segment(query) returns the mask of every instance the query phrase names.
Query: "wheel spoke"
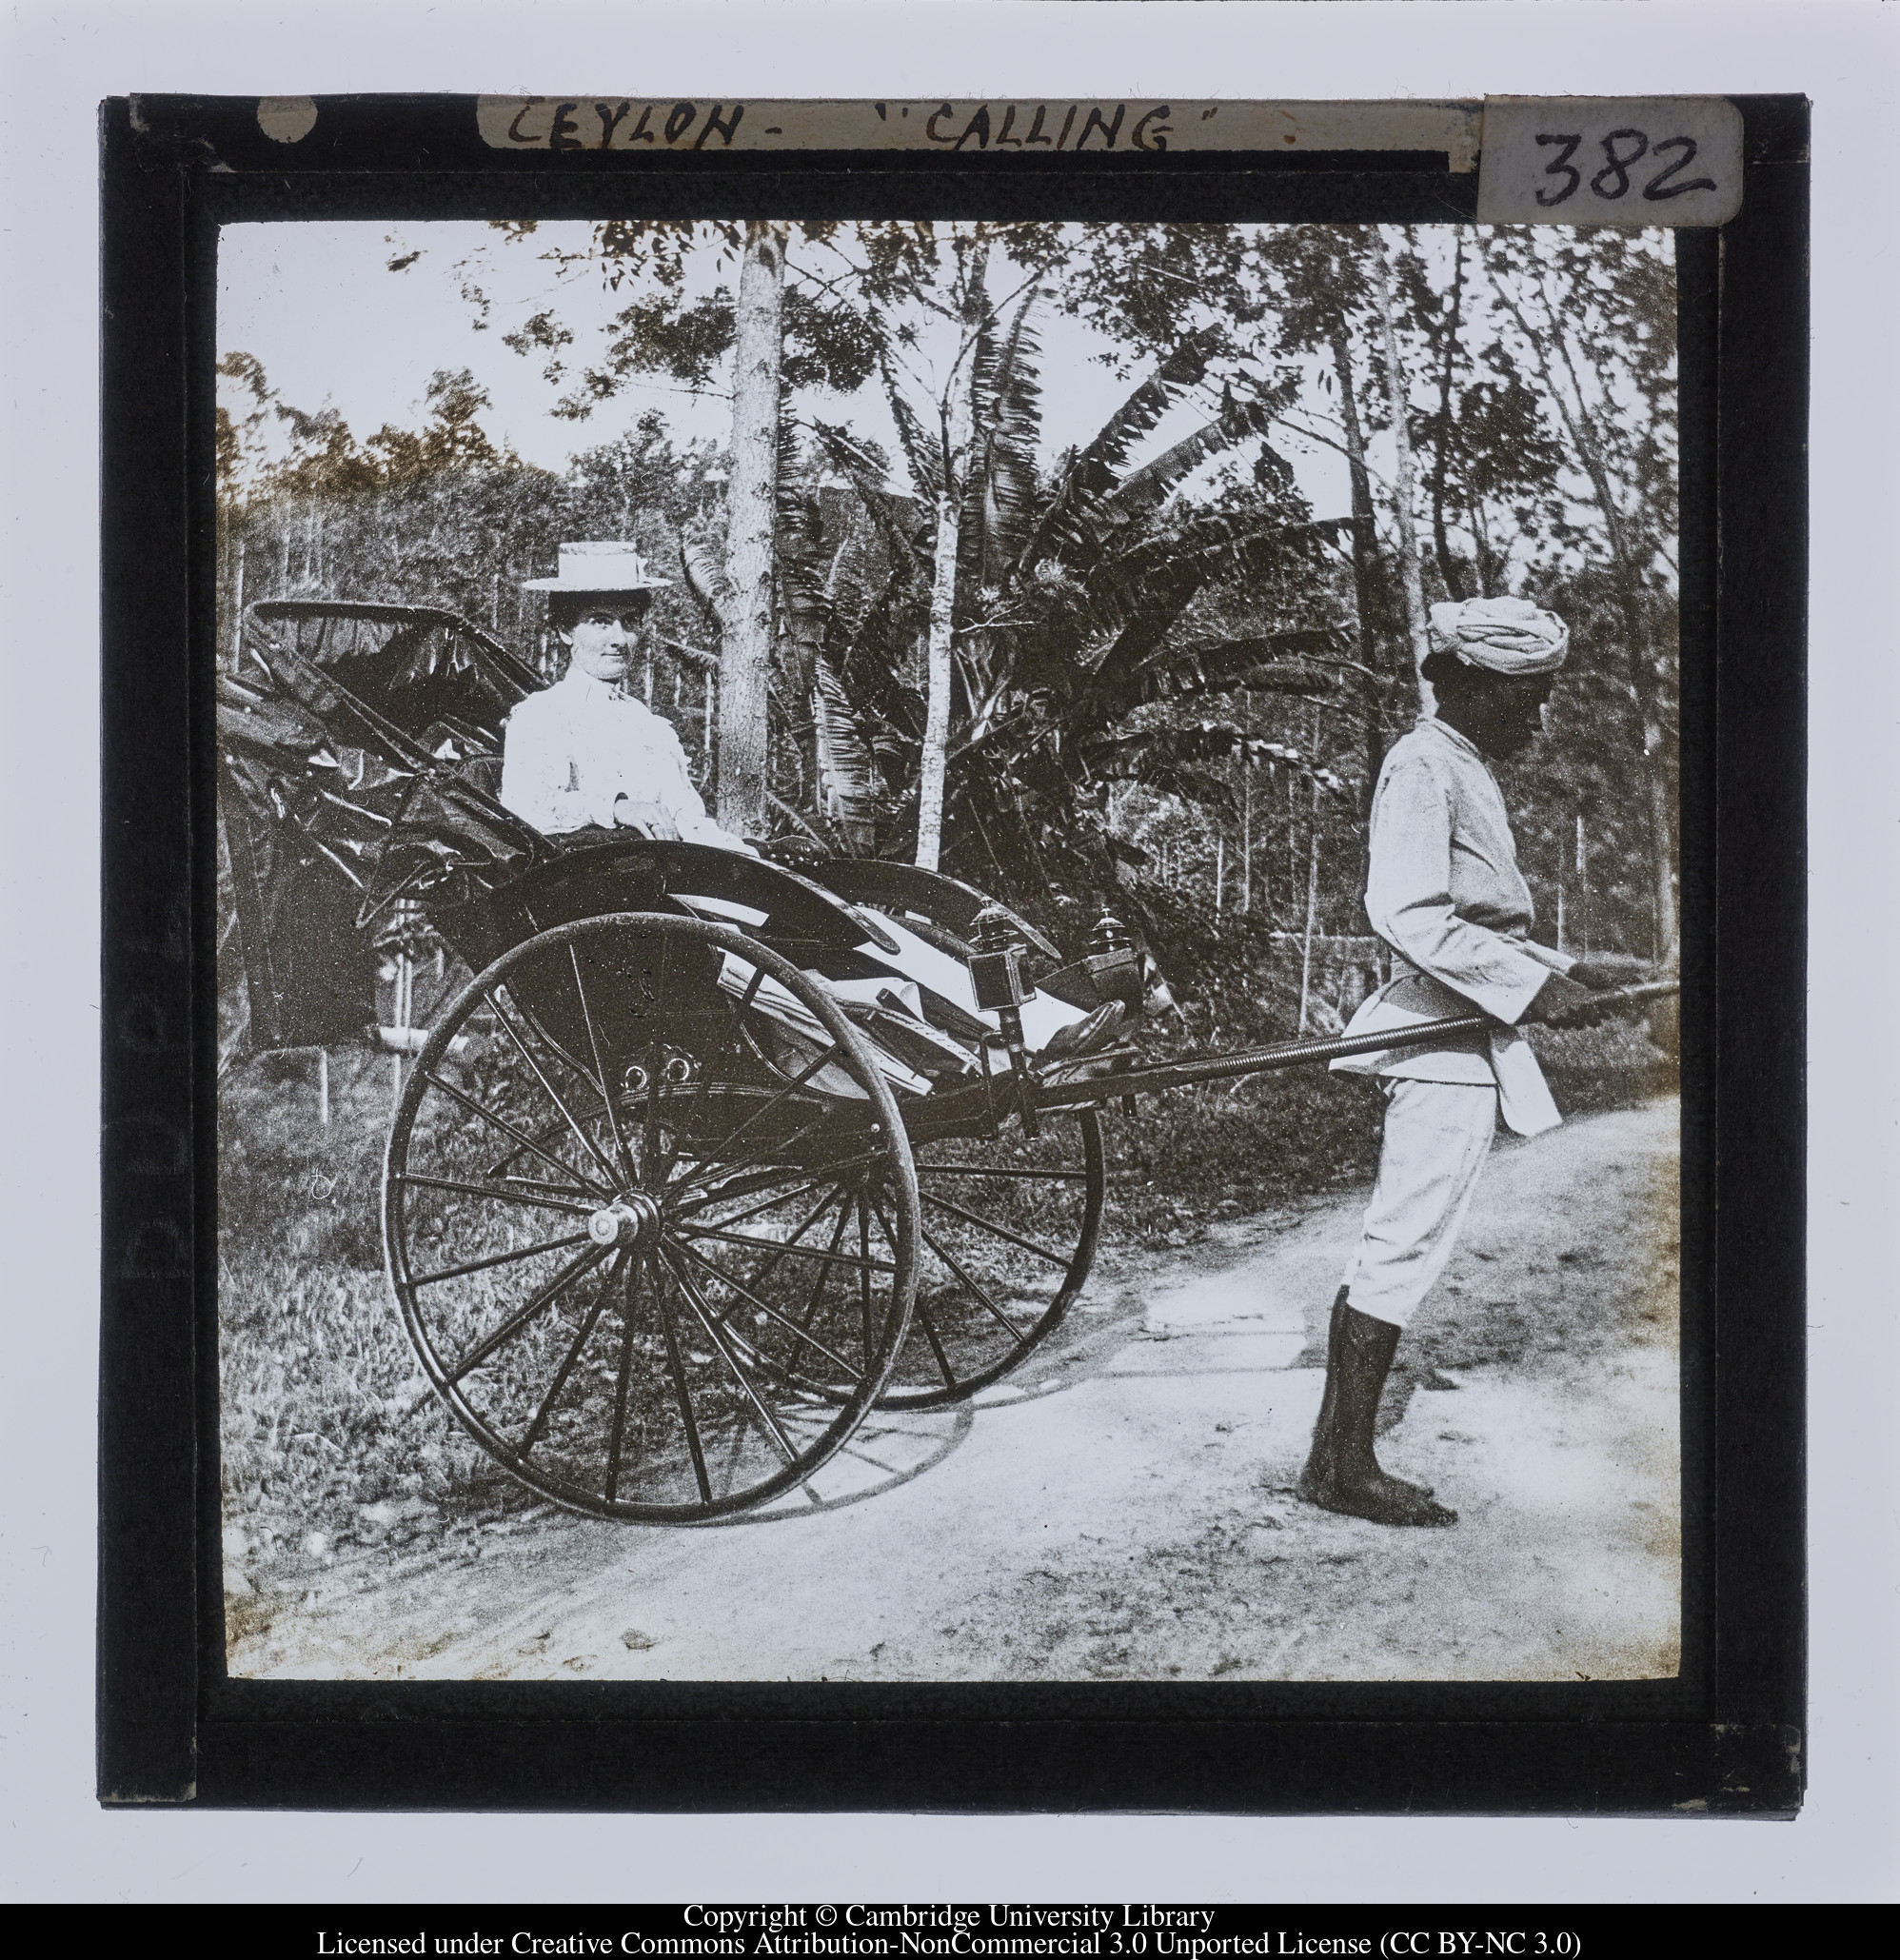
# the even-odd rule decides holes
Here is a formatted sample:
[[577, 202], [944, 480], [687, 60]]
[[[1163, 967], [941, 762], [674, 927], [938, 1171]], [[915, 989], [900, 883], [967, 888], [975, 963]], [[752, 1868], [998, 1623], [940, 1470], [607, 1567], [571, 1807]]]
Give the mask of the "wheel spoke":
[[[869, 1239], [869, 1208], [873, 1201], [867, 1183], [861, 1187], [859, 1211], [861, 1257], [860, 1275], [860, 1298], [865, 1371], [869, 1372], [873, 1364], [874, 1334], [870, 1273], [871, 1265]], [[891, 1235], [885, 1227], [887, 1241], [891, 1241]]]
[[[656, 1015], [649, 1043], [646, 1066], [646, 1101], [643, 1125], [642, 1169], [643, 1175], [650, 1175], [658, 1158], [659, 1110], [663, 1072], [663, 1048], [659, 1019]], [[666, 973], [670, 953], [670, 938], [662, 937], [660, 983], [655, 1000], [664, 1000]], [[663, 1178], [670, 1170], [670, 1155], [668, 1163], [661, 1173]]]
[[[785, 1190], [772, 1193], [758, 1203], [742, 1211], [721, 1218], [715, 1221], [723, 1230], [805, 1195], [821, 1184], [832, 1180], [834, 1195], [843, 1189], [843, 1180], [833, 1180], [828, 1170]], [[721, 1193], [705, 1203], [685, 1206], [678, 1216], [689, 1219], [702, 1216], [707, 1205], [725, 1193]]]
[[[657, 1191], [666, 1188], [686, 1142], [684, 1118], [676, 1119], [671, 1143], [655, 1168], [647, 1173], [647, 1188]], [[702, 1079], [680, 1085], [681, 1097], [690, 1095], [695, 1104], [701, 1099], [706, 1086]], [[650, 1112], [658, 1125], [657, 1103]]]
[[[832, 1271], [831, 1263], [821, 1263], [800, 1327], [800, 1333], [806, 1333], [815, 1321], [821, 1297], [828, 1285]], [[851, 1213], [852, 1205], [841, 1205], [828, 1251], [836, 1256]]]
[[[806, 1138], [822, 1129], [835, 1120], [835, 1111], [825, 1107], [813, 1120], [795, 1132], [778, 1146], [778, 1153], [782, 1158]], [[708, 1174], [716, 1174], [722, 1163], [730, 1162], [728, 1158], [700, 1159], [697, 1168], [669, 1186], [669, 1197], [690, 1188]], [[870, 1154], [873, 1161], [881, 1160], [884, 1153], [881, 1150]]]
[[576, 944], [570, 940], [567, 947], [577, 995], [587, 1035], [594, 1064], [592, 1085], [600, 1096], [612, 1140], [615, 1158], [629, 1185], [638, 1179], [622, 1135], [592, 1015], [585, 995]]
[[432, 1070], [424, 1071], [429, 1082], [480, 1118], [501, 1131], [568, 1179], [577, 1181], [583, 1189], [604, 1197], [610, 1195], [607, 1188], [598, 1184], [583, 1170], [554, 1156], [515, 1125], [455, 1087]]
[[915, 1164], [918, 1175], [953, 1176], [970, 1178], [1001, 1178], [1087, 1183], [1087, 1172], [1032, 1167], [943, 1164], [919, 1161]]
[[[813, 1224], [842, 1196], [843, 1186], [836, 1183], [832, 1189], [785, 1241], [775, 1243], [775, 1252], [762, 1265], [747, 1275], [747, 1283], [755, 1287], [762, 1284], [765, 1278], [778, 1265], [788, 1250], [797, 1246]], [[721, 1220], [722, 1229], [729, 1227], [733, 1219]]]
[[984, 1218], [947, 1199], [928, 1193], [922, 1193], [922, 1201], [948, 1212], [1042, 1258], [1046, 1261], [1066, 1271], [1072, 1263], [1071, 1257], [1058, 1253], [1001, 1225]]
[[960, 1384], [955, 1376], [934, 1323], [927, 1310], [920, 1303], [917, 1313], [937, 1365], [946, 1386], [955, 1394], [960, 1390]]
[[629, 1274], [623, 1299], [622, 1341], [617, 1370], [615, 1395], [604, 1491], [605, 1500], [611, 1504], [617, 1498], [632, 1364], [635, 1280], [639, 1268], [638, 1263]]
[[[487, 1179], [501, 1179], [510, 1184], [534, 1189], [552, 1191], [567, 1196], [578, 1197], [584, 1195], [580, 1185], [572, 1183], [553, 1184], [543, 1178], [533, 1178], [510, 1172], [508, 1167], [517, 1161], [523, 1155], [521, 1147], [517, 1146], [505, 1153], [477, 1175]], [[571, 1178], [584, 1177], [584, 1173], [564, 1164]]]
[[462, 1359], [446, 1377], [450, 1385], [457, 1384], [544, 1310], [565, 1286], [606, 1257], [607, 1249], [594, 1246], [577, 1257]]
[[618, 1181], [616, 1172], [583, 1127], [501, 1005], [497, 995], [484, 994], [499, 1023], [509, 1037], [583, 1147], [594, 1160], [611, 1186]]
[[937, 1240], [926, 1229], [921, 1235], [925, 1243], [992, 1315], [1007, 1329], [1019, 1344], [1024, 1341], [1027, 1336], [1008, 1317], [981, 1284], [963, 1266], [950, 1251]]
[[419, 1186], [485, 1198], [505, 1203], [552, 1209], [585, 1216], [596, 1207], [565, 1198], [539, 1195], [533, 1190], [524, 1190], [408, 1172], [392, 1173], [391, 1181], [409, 1186]]
[[548, 1252], [560, 1250], [588, 1242], [588, 1235], [584, 1232], [465, 1262], [426, 1275], [410, 1277], [408, 1283], [411, 1288], [418, 1288]]
[[[916, 1310], [940, 1372], [952, 1394], [960, 1394], [961, 1385], [953, 1373], [948, 1357], [927, 1310], [920, 1299]], [[896, 1241], [892, 1228], [881, 1205], [872, 1198], [869, 1202], [875, 1207], [880, 1226], [889, 1243], [895, 1247]]]
[[[511, 1192], [521, 1194], [542, 1194], [580, 1200], [591, 1196], [590, 1192], [576, 1184], [556, 1185], [544, 1179], [516, 1176], [504, 1175], [499, 1164], [485, 1176], [503, 1176], [503, 1185]], [[503, 1166], [520, 1153], [514, 1152], [501, 1161]], [[581, 1209], [592, 1209], [592, 1206], [584, 1205]]]
[[540, 1439], [557, 1399], [566, 1383], [605, 1307], [606, 1302], [616, 1283], [623, 1280], [629, 1254], [623, 1250], [605, 1276], [553, 1379], [538, 1406], [520, 1446], [520, 1453], [525, 1456]]
[[675, 1235], [683, 1238], [708, 1238], [754, 1248], [760, 1251], [855, 1266], [862, 1265], [871, 1270], [893, 1273], [897, 1268], [890, 1262], [869, 1258], [868, 1254], [861, 1259], [848, 1255], [821, 1253], [812, 1248], [704, 1227], [681, 1228]]
[[[815, 1165], [796, 1165], [737, 1178], [678, 1208], [675, 1216], [691, 1217], [726, 1198], [746, 1197], [789, 1178], [802, 1178], [805, 1183], [774, 1195], [754, 1210], [769, 1208], [771, 1204], [786, 1201], [826, 1179], [881, 1160], [886, 1153], [880, 1149]], [[720, 1220], [724, 1224], [731, 1224], [751, 1214], [742, 1213]]]
[[736, 1358], [717, 1317], [683, 1266], [671, 1257], [669, 1248], [666, 1260], [683, 1292], [712, 1342], [762, 1420], [770, 1439], [782, 1455], [788, 1467], [797, 1467], [797, 1454], [775, 1415], [771, 1412]]
[[747, 1286], [725, 1272], [693, 1247], [683, 1243], [678, 1249], [773, 1320], [789, 1329], [802, 1340], [814, 1348], [838, 1366], [854, 1382], [861, 1378], [858, 1371], [833, 1350], [751, 1291]]
[[672, 1311], [665, 1297], [658, 1260], [649, 1259], [649, 1277], [665, 1342], [669, 1370], [702, 1500], [710, 1504], [714, 1496], [700, 1435], [684, 1376]]

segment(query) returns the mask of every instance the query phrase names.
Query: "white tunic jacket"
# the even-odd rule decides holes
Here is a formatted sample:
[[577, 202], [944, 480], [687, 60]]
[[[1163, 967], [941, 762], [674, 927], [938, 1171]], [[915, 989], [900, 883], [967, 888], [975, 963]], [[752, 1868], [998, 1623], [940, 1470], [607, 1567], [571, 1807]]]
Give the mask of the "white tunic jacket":
[[561, 681], [517, 704], [506, 721], [501, 802], [544, 833], [558, 834], [591, 825], [613, 827], [615, 801], [624, 795], [634, 804], [658, 804], [686, 841], [739, 850], [749, 848], [711, 821], [688, 775], [683, 750], [672, 726], [635, 698], [572, 665]]
[[1511, 1129], [1528, 1137], [1561, 1121], [1534, 1056], [1515, 1025], [1552, 972], [1566, 973], [1574, 961], [1528, 939], [1535, 909], [1517, 864], [1513, 832], [1497, 782], [1478, 749], [1446, 723], [1425, 716], [1387, 755], [1373, 800], [1366, 904], [1372, 925], [1395, 952], [1395, 978], [1362, 1003], [1346, 1031], [1355, 1035], [1469, 1013], [1474, 1005], [1506, 1025], [1440, 1049], [1403, 1048], [1334, 1060], [1333, 1070], [1446, 1082], [1496, 1083], [1500, 1116]]

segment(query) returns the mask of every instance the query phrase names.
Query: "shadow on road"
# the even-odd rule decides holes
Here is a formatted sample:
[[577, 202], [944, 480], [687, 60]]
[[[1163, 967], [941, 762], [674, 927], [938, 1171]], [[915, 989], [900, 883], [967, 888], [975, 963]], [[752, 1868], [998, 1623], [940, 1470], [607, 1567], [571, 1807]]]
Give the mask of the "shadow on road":
[[817, 1474], [820, 1479], [835, 1483], [841, 1472], [852, 1479], [847, 1488], [826, 1495], [810, 1486], [762, 1510], [711, 1520], [699, 1529], [715, 1530], [745, 1528], [785, 1522], [843, 1510], [901, 1487], [939, 1466], [962, 1446], [972, 1432], [976, 1411], [968, 1403], [950, 1410], [903, 1419], [870, 1417], [840, 1453]]

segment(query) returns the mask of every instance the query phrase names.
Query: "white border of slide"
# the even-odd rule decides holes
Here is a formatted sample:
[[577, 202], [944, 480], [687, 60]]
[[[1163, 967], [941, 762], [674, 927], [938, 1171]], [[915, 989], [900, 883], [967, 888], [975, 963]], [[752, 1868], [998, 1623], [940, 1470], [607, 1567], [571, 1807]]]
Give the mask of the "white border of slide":
[[[1900, 1861], [1896, 1704], [1896, 1288], [1889, 1225], [1900, 1181], [1900, 1070], [1894, 1042], [1862, 1037], [1900, 960], [1894, 922], [1900, 881], [1900, 669], [1893, 647], [1896, 262], [1875, 195], [1890, 180], [1900, 9], [1866, 0], [1664, 0], [1635, 8], [1601, 0], [1119, 4], [709, 0], [660, 8], [621, 0], [21, 0], [0, 14], [8, 215], [0, 219], [0, 432], [8, 507], [0, 531], [0, 876], [7, 1106], [0, 1214], [8, 1267], [0, 1515], [0, 1899], [69, 1901], [506, 1901], [734, 1897], [939, 1898], [1507, 1902], [1890, 1900]], [[100, 1812], [91, 1798], [96, 1007], [96, 102], [111, 93], [544, 90], [584, 69], [695, 95], [1242, 95], [1294, 98], [1805, 90], [1814, 101], [1811, 1294], [1813, 1673], [1809, 1806], [1798, 1822], [1110, 1818], [697, 1818]]]

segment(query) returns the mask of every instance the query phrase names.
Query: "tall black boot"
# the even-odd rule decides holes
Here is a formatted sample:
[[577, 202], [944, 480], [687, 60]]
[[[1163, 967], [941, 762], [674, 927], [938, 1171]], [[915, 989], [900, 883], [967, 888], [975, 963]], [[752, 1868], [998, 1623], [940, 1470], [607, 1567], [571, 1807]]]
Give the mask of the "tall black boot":
[[1317, 1507], [1391, 1525], [1443, 1526], [1456, 1522], [1456, 1513], [1435, 1503], [1425, 1488], [1387, 1475], [1376, 1462], [1373, 1441], [1379, 1400], [1399, 1339], [1399, 1328], [1354, 1310], [1343, 1288], [1335, 1304], [1329, 1336], [1327, 1377], [1311, 1454], [1298, 1484], [1299, 1496]]
[[1336, 1294], [1329, 1318], [1324, 1384], [1309, 1456], [1298, 1485], [1300, 1495], [1309, 1496], [1309, 1486], [1323, 1486], [1331, 1483], [1333, 1473], [1341, 1337], [1345, 1316], [1349, 1310], [1349, 1289], [1342, 1285]]
[[[1336, 1443], [1338, 1389], [1341, 1372], [1341, 1347], [1343, 1331], [1350, 1309], [1349, 1287], [1340, 1286], [1330, 1313], [1322, 1400], [1316, 1423], [1310, 1455], [1299, 1487], [1304, 1495], [1308, 1485], [1316, 1482], [1323, 1484], [1331, 1481]], [[1417, 1486], [1428, 1495], [1432, 1495], [1432, 1486]], [[1376, 1416], [1377, 1397], [1374, 1398]]]

